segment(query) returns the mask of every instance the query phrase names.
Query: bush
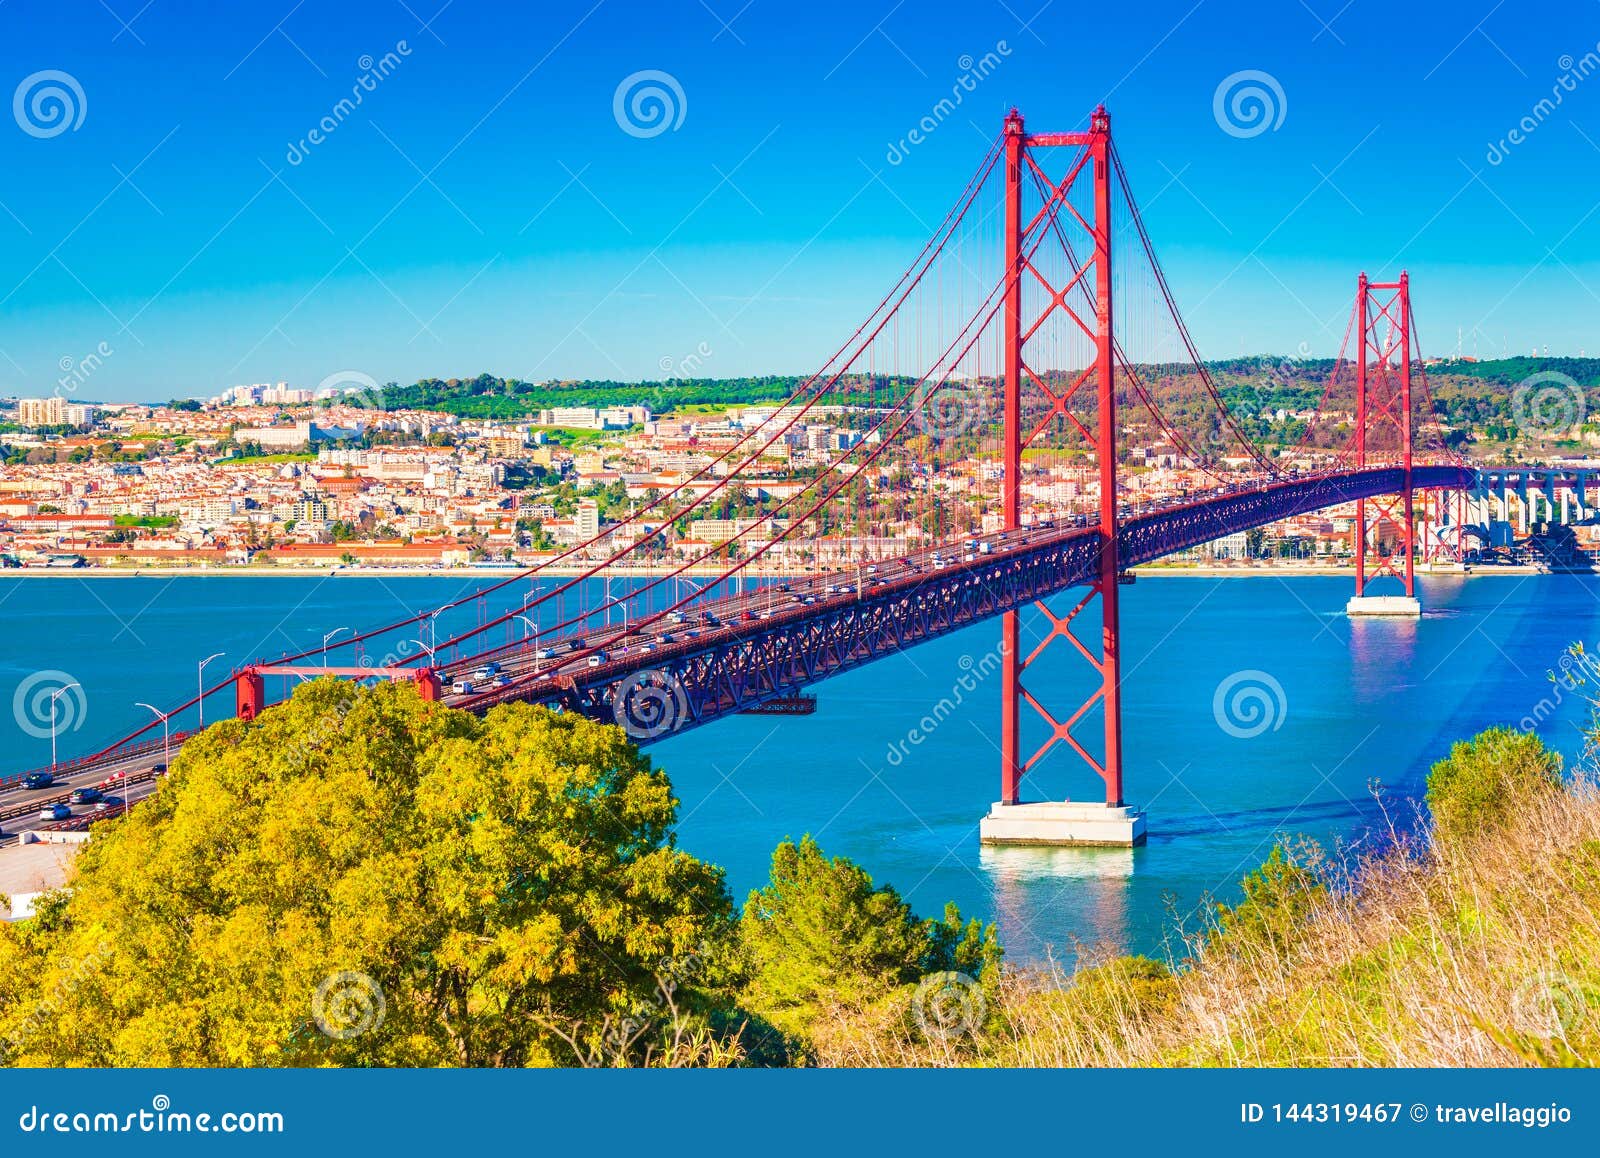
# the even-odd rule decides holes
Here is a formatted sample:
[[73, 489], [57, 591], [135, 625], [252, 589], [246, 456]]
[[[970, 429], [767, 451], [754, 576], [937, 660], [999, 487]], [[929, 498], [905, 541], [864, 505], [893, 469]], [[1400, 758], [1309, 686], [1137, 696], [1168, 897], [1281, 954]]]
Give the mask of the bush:
[[809, 835], [798, 844], [785, 840], [773, 853], [770, 885], [749, 894], [739, 931], [752, 978], [741, 1003], [793, 1036], [804, 1037], [818, 1016], [831, 1007], [865, 1007], [934, 973], [959, 973], [990, 982], [997, 971], [1000, 953], [993, 926], [963, 921], [954, 905], [947, 906], [943, 919], [918, 918], [893, 887], [876, 888], [870, 875], [845, 857], [828, 859]]
[[1206, 951], [1245, 951], [1252, 948], [1267, 948], [1280, 953], [1288, 947], [1292, 933], [1312, 911], [1326, 890], [1314, 873], [1291, 858], [1282, 844], [1276, 844], [1266, 861], [1241, 880], [1244, 899], [1234, 906], [1216, 905], [1216, 928], [1206, 943]]
[[1432, 766], [1427, 780], [1426, 801], [1433, 818], [1436, 836], [1447, 841], [1504, 827], [1518, 805], [1561, 787], [1561, 756], [1550, 751], [1537, 736], [1498, 726], [1453, 746], [1449, 755]]

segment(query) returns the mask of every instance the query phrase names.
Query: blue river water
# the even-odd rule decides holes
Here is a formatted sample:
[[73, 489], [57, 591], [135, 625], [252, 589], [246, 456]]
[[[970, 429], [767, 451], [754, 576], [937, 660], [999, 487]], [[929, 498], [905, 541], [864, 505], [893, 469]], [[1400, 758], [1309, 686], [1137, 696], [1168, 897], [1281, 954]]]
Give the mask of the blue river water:
[[[1150, 576], [1123, 590], [1126, 798], [1148, 811], [1149, 843], [1138, 850], [980, 849], [977, 822], [998, 794], [999, 679], [993, 661], [998, 624], [979, 625], [818, 685], [819, 711], [810, 717], [740, 716], [667, 739], [650, 749], [682, 800], [677, 840], [690, 852], [725, 866], [736, 900], [764, 881], [775, 843], [811, 832], [828, 853], [852, 857], [931, 915], [953, 900], [967, 914], [995, 920], [1011, 957], [1034, 962], [1098, 945], [1159, 954], [1180, 950], [1173, 933], [1207, 896], [1236, 897], [1238, 880], [1285, 834], [1350, 848], [1376, 839], [1388, 824], [1369, 787], [1380, 780], [1389, 814], [1407, 819], [1430, 763], [1483, 726], [1538, 718], [1541, 735], [1576, 760], [1589, 707], [1569, 691], [1558, 704], [1548, 674], [1571, 642], [1600, 642], [1600, 579], [1571, 576], [1424, 578], [1421, 621], [1349, 621], [1342, 613], [1350, 581], [1331, 577]], [[0, 771], [47, 764], [50, 738], [27, 701], [41, 671], [64, 673], [82, 686], [58, 735], [62, 756], [84, 752], [153, 718], [136, 700], [169, 706], [194, 694], [197, 661], [218, 651], [208, 682], [242, 659], [320, 646], [323, 631], [382, 623], [459, 595], [461, 577], [86, 577], [0, 577], [0, 704]], [[1091, 686], [1084, 662], [1058, 640], [1023, 681], [1058, 718], [1070, 715]], [[1099, 779], [1060, 745], [1029, 776], [1024, 797], [1098, 799]], [[479, 614], [471, 604], [438, 624], [441, 636]], [[1029, 613], [1024, 646], [1040, 638], [1043, 620]], [[1023, 735], [1029, 752], [1043, 737], [1035, 727]], [[207, 712], [232, 710], [219, 696]]]

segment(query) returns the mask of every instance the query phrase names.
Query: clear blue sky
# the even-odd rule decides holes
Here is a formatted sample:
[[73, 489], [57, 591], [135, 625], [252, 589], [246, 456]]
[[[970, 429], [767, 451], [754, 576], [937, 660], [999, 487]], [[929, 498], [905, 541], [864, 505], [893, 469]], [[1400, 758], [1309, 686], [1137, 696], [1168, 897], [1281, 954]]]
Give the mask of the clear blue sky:
[[[528, 377], [646, 376], [705, 345], [701, 373], [802, 372], [824, 357], [877, 299], [954, 197], [1010, 104], [1021, 106], [1033, 127], [1078, 127], [1102, 98], [1176, 291], [1204, 354], [1337, 349], [1356, 271], [1412, 273], [1424, 348], [1448, 353], [1460, 326], [1482, 351], [1600, 352], [1600, 72], [1572, 81], [1600, 40], [1600, 4], [1540, 3], [1535, 20], [1493, 0], [1398, 4], [1369, 0], [1180, 1], [1092, 6], [1034, 0], [783, 2], [776, 0], [545, 0], [524, 6], [469, 0], [206, 2], [188, 0], [13, 0], [0, 5], [0, 98], [42, 70], [66, 72], [83, 91], [82, 120], [72, 130], [0, 113], [0, 394], [40, 395], [103, 342], [110, 352], [77, 397], [115, 399], [211, 393], [236, 382], [286, 379], [303, 386], [350, 368], [383, 380], [491, 372]], [[618, 82], [641, 69], [669, 73], [683, 92], [681, 124], [654, 137], [625, 134], [612, 111]], [[1251, 137], [1223, 131], [1212, 102], [1222, 79], [1245, 69], [1269, 73], [1283, 92], [1281, 124]], [[1001, 60], [925, 142], [891, 165], [886, 154], [958, 81], [967, 57]], [[399, 63], [296, 164], [288, 155], [386, 52]], [[1495, 165], [1486, 156], [1526, 116], [1536, 126]], [[1534, 109], [1569, 77], [1559, 107]]]

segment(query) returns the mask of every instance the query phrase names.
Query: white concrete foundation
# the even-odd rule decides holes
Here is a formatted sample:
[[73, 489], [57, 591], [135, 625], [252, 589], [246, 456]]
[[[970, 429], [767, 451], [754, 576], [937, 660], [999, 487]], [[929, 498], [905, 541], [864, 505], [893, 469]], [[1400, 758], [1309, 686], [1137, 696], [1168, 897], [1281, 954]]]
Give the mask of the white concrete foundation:
[[1386, 595], [1384, 596], [1364, 596], [1352, 597], [1347, 604], [1346, 613], [1350, 616], [1407, 617], [1418, 617], [1422, 614], [1420, 602], [1415, 597]]
[[1144, 813], [1126, 806], [1112, 806], [1100, 803], [1057, 802], [1011, 804], [995, 803], [980, 823], [980, 843], [996, 845], [1131, 847], [1143, 843], [1146, 835]]

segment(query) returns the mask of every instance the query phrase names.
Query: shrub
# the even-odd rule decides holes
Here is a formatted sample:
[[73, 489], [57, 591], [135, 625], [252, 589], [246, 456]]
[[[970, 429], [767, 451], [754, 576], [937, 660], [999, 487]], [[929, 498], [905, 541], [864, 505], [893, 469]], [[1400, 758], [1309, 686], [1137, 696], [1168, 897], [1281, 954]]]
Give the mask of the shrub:
[[1436, 836], [1447, 841], [1504, 827], [1518, 805], [1561, 787], [1561, 757], [1550, 751], [1536, 735], [1495, 726], [1466, 741], [1457, 742], [1447, 757], [1434, 764], [1427, 779], [1426, 801], [1432, 815]]
[[1313, 872], [1292, 860], [1282, 844], [1277, 844], [1263, 863], [1240, 881], [1245, 898], [1233, 906], [1220, 904], [1216, 906], [1216, 928], [1206, 944], [1206, 951], [1243, 951], [1253, 948], [1267, 948], [1279, 953], [1287, 949], [1292, 932], [1311, 912], [1326, 890]]
[[962, 920], [954, 905], [947, 906], [943, 919], [918, 918], [892, 886], [876, 887], [870, 875], [845, 857], [828, 858], [809, 835], [798, 844], [785, 840], [773, 853], [770, 884], [749, 894], [739, 931], [751, 972], [751, 982], [744, 995], [744, 1007], [770, 1019], [787, 1033], [804, 1036], [817, 1017], [829, 1007], [869, 1005], [932, 974], [955, 972], [990, 981], [997, 969], [1000, 953], [993, 926]]

